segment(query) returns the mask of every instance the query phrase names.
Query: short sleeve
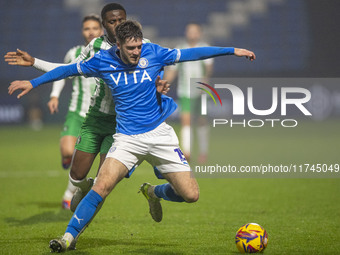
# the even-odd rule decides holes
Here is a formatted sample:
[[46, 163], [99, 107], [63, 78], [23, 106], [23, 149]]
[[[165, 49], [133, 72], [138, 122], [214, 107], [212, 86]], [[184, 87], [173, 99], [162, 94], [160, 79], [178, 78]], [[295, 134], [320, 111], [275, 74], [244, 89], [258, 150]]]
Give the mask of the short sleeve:
[[64, 58], [64, 62], [65, 64], [76, 63], [78, 58], [74, 57], [76, 56], [76, 53], [80, 46], [76, 46], [76, 47], [71, 48], [66, 54]]
[[81, 52], [77, 59], [80, 60], [84, 60], [88, 58], [89, 58], [91, 50], [93, 49], [93, 43], [92, 43], [95, 39], [92, 41], [90, 41], [92, 42], [88, 44]]
[[76, 57], [76, 62], [81, 62], [79, 61], [85, 60], [89, 58], [92, 51], [93, 51], [93, 47], [94, 43], [97, 38], [94, 39], [84, 48], [83, 49], [77, 58]]

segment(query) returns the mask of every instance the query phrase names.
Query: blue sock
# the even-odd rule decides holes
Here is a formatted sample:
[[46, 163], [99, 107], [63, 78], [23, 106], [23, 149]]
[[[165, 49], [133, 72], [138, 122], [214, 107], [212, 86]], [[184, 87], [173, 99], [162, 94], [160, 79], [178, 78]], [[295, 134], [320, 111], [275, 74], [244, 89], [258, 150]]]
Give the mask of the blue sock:
[[155, 193], [157, 197], [162, 198], [165, 200], [176, 202], [183, 202], [185, 201], [181, 196], [177, 195], [169, 183], [165, 183], [167, 184], [158, 185], [155, 187], [154, 192]]
[[88, 224], [93, 217], [96, 211], [97, 207], [103, 199], [99, 194], [92, 190], [91, 189], [88, 193], [82, 200], [79, 204], [70, 221], [66, 230], [66, 232], [71, 233], [74, 238], [78, 235], [81, 230]]

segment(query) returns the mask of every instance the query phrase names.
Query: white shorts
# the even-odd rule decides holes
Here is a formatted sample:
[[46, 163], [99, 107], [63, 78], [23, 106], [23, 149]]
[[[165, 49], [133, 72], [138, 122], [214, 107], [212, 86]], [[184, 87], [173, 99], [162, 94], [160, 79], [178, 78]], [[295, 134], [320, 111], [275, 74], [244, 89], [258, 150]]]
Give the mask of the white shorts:
[[190, 167], [182, 152], [179, 147], [179, 142], [176, 134], [172, 127], [164, 122], [153, 130], [148, 132], [136, 135], [127, 135], [119, 133], [113, 135], [114, 141], [106, 157], [114, 158], [121, 162], [129, 169], [129, 177], [137, 166], [141, 164], [145, 160], [148, 162], [162, 174], [163, 173], [178, 172], [191, 171]]

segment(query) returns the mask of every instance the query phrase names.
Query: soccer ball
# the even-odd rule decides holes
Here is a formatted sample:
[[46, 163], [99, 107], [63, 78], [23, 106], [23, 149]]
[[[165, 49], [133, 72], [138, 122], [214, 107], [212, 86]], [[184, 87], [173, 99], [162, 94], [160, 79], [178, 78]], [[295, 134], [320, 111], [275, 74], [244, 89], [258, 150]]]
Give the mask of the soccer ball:
[[237, 231], [235, 239], [236, 245], [238, 249], [241, 253], [253, 253], [262, 252], [267, 246], [268, 240], [268, 236], [266, 230], [258, 224], [256, 223], [249, 223], [244, 225]]

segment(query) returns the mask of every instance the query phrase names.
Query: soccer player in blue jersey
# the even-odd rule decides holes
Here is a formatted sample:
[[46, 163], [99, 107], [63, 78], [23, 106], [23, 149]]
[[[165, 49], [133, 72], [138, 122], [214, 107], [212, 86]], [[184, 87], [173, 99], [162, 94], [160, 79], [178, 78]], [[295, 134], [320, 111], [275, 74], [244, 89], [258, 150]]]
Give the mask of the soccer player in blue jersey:
[[[196, 202], [199, 197], [199, 188], [189, 166], [178, 145], [178, 139], [173, 129], [163, 121], [177, 108], [174, 101], [169, 97], [156, 93], [154, 82], [164, 66], [186, 61], [191, 61], [225, 55], [245, 56], [251, 60], [255, 60], [255, 53], [244, 49], [217, 47], [207, 47], [184, 49], [167, 49], [151, 43], [145, 44], [141, 43], [143, 37], [140, 24], [133, 21], [126, 21], [116, 27], [117, 45], [106, 51], [100, 51], [88, 61], [57, 68], [31, 81], [13, 81], [9, 88], [9, 95], [18, 90], [22, 90], [18, 98], [26, 94], [33, 88], [41, 84], [71, 76], [82, 75], [99, 77], [103, 79], [110, 89], [116, 104], [117, 120], [116, 133], [114, 137], [114, 141], [100, 170], [97, 181], [91, 190], [80, 203], [69, 223], [64, 236], [60, 239], [55, 239], [50, 242], [50, 248], [54, 251], [59, 252], [74, 248], [79, 236], [90, 222], [100, 207], [103, 201], [118, 183], [126, 176], [131, 174], [140, 163], [144, 160], [155, 166], [169, 183], [153, 186], [146, 184], [140, 189], [156, 209], [160, 199], [177, 202]], [[155, 212], [157, 217], [162, 217]]]
[[[113, 135], [115, 131], [112, 127], [116, 126], [116, 115], [114, 109], [115, 107], [109, 90], [102, 80], [96, 78], [97, 86], [94, 94], [91, 98], [91, 105], [86, 116], [86, 118], [81, 127], [73, 155], [73, 160], [69, 176], [70, 182], [78, 188], [72, 199], [70, 206], [71, 211], [74, 211], [80, 201], [92, 187], [94, 180], [87, 177], [96, 156], [100, 154], [99, 170], [113, 142]], [[122, 22], [126, 20], [126, 11], [124, 7], [117, 3], [109, 3], [103, 7], [101, 12], [102, 22], [106, 35], [93, 39], [81, 52], [78, 57], [73, 63], [88, 59], [101, 49], [105, 50], [110, 48], [116, 43], [115, 32], [115, 27]], [[11, 65], [32, 66], [45, 72], [52, 70], [61, 64], [51, 63], [32, 57], [26, 52], [18, 50], [18, 52], [8, 52], [5, 56], [5, 60]], [[158, 79], [156, 82], [157, 90], [162, 93], [166, 94], [169, 89], [166, 81]], [[148, 42], [148, 40], [144, 38], [144, 42]]]

